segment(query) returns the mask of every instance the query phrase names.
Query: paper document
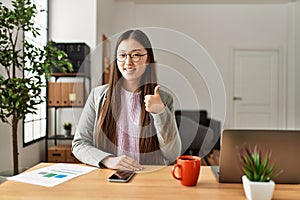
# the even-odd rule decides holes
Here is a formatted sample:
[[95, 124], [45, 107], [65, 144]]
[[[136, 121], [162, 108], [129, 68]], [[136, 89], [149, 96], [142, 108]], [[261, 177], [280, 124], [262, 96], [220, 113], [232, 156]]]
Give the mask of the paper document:
[[97, 169], [98, 168], [87, 166], [83, 166], [72, 164], [68, 164], [58, 163], [60, 164], [56, 164], [46, 167], [16, 175], [17, 176], [10, 177], [7, 179], [21, 182], [38, 185], [49, 187], [52, 187], [79, 176], [87, 173], [92, 171], [93, 170]]

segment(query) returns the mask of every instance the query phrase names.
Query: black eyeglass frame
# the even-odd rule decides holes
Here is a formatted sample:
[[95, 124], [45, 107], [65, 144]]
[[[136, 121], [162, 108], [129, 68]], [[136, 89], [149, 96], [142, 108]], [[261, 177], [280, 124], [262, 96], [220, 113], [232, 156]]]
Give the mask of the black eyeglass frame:
[[[127, 58], [128, 55], [132, 61], [133, 62], [139, 62], [141, 60], [141, 56], [142, 57], [148, 54], [148, 53], [143, 54], [135, 53], [130, 54], [124, 53], [119, 53], [121, 54], [117, 54], [116, 59], [120, 62], [125, 62]], [[124, 60], [119, 60], [119, 55], [123, 55], [123, 54], [127, 55], [124, 57]], [[132, 55], [136, 55], [138, 57], [133, 58], [135, 57], [132, 57]]]

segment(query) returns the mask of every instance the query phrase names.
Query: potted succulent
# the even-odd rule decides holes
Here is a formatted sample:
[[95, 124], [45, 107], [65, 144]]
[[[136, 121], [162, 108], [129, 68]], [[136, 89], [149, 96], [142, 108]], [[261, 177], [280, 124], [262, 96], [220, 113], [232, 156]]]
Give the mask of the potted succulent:
[[65, 131], [65, 135], [66, 137], [71, 136], [71, 133], [72, 125], [69, 121], [69, 123], [65, 123], [64, 122], [63, 127]]
[[245, 194], [248, 200], [260, 200], [258, 199], [268, 200], [272, 198], [274, 189], [275, 189], [275, 185], [274, 178], [278, 176], [282, 171], [275, 173], [274, 165], [268, 165], [271, 157], [271, 152], [267, 151], [263, 159], [261, 149], [259, 149], [256, 144], [253, 150], [250, 146], [244, 146], [239, 152], [240, 166], [244, 174], [242, 177], [243, 186]]

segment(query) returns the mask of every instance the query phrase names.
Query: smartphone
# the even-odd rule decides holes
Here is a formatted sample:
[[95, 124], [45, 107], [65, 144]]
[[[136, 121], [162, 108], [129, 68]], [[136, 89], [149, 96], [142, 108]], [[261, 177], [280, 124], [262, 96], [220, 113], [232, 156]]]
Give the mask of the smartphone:
[[136, 171], [128, 170], [117, 170], [115, 173], [108, 178], [108, 181], [113, 182], [123, 182], [123, 183], [127, 182], [134, 176], [135, 172]]

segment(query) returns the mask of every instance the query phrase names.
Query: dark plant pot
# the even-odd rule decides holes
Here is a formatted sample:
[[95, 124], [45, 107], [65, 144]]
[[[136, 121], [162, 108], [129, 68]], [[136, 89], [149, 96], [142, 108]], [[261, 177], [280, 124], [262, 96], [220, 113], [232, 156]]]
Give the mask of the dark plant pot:
[[71, 136], [71, 130], [65, 130], [65, 137], [67, 137]]

